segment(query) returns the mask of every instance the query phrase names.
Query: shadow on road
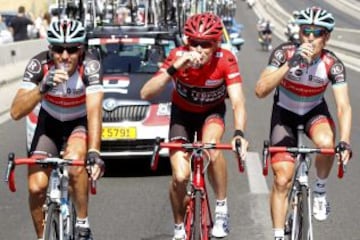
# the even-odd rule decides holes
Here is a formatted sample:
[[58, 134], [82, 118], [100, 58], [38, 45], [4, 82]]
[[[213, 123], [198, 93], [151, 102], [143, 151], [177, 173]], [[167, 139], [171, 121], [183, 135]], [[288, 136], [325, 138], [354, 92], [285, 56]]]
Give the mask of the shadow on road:
[[150, 157], [136, 157], [138, 158], [114, 159], [105, 159], [106, 169], [105, 173], [105, 177], [141, 177], [158, 176], [162, 176], [171, 175], [171, 168], [169, 158], [160, 158], [158, 168], [156, 171], [151, 170], [150, 165]]

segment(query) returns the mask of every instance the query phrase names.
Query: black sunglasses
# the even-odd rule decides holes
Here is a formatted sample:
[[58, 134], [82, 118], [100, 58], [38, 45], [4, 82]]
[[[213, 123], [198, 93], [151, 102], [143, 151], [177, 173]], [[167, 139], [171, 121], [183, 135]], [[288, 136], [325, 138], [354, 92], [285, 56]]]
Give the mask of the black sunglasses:
[[327, 31], [324, 29], [320, 28], [316, 28], [314, 29], [309, 27], [305, 27], [301, 29], [302, 34], [308, 37], [312, 33], [315, 38], [321, 37], [325, 35]]
[[73, 54], [77, 52], [80, 48], [79, 46], [63, 47], [64, 46], [53, 45], [55, 46], [51, 46], [51, 50], [59, 54], [61, 54], [66, 50], [67, 53], [69, 54]]
[[209, 48], [211, 48], [214, 44], [214, 42], [210, 41], [202, 41], [191, 39], [189, 39], [189, 44], [191, 47], [195, 47], [199, 46], [204, 49]]

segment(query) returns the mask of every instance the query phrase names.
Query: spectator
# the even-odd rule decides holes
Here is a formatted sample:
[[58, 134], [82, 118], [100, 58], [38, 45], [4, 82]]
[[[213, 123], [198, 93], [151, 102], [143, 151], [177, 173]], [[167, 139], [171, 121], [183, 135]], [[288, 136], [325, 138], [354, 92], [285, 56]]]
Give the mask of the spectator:
[[24, 6], [20, 6], [18, 9], [18, 13], [16, 17], [14, 17], [10, 23], [10, 28], [14, 38], [14, 41], [18, 41], [27, 40], [29, 39], [27, 28], [28, 25], [32, 25], [34, 24], [33, 21], [25, 16], [25, 8]]
[[47, 31], [49, 24], [50, 26], [51, 20], [51, 16], [49, 12], [46, 12], [41, 19], [41, 22], [39, 26], [39, 37], [42, 38], [46, 38], [47, 36]]

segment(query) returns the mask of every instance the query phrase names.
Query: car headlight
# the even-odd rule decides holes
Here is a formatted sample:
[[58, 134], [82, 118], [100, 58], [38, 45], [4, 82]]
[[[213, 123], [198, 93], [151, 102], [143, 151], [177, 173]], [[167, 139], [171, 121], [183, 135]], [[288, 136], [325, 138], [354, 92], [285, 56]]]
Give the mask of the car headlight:
[[169, 116], [171, 112], [171, 103], [161, 103], [158, 105], [157, 116]]

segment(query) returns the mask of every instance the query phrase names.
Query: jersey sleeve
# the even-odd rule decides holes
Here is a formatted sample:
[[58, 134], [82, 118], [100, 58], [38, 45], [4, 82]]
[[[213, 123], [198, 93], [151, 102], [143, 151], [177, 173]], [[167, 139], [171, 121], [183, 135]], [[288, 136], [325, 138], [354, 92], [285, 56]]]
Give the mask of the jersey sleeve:
[[331, 82], [333, 86], [337, 86], [335, 85], [346, 83], [346, 73], [344, 64], [334, 55], [333, 54], [334, 60], [334, 61], [330, 68], [328, 73], [328, 77]]
[[237, 59], [235, 55], [229, 51], [225, 51], [223, 52], [224, 56], [222, 58], [221, 66], [225, 67], [224, 68], [226, 84], [229, 85], [236, 83], [242, 83], [242, 77], [240, 73], [240, 69], [239, 68]]
[[96, 57], [88, 52], [87, 52], [85, 56], [84, 63], [84, 81], [86, 88], [86, 93], [92, 93], [96, 92], [103, 91], [102, 79], [103, 75], [103, 71], [101, 63]]
[[35, 56], [31, 59], [30, 60], [26, 66], [22, 82], [20, 86], [20, 88], [25, 89], [32, 89], [36, 87], [41, 81], [44, 76], [44, 72], [43, 67], [44, 62], [47, 63], [48, 56], [48, 52], [46, 51], [42, 52]]
[[279, 68], [291, 57], [295, 50], [295, 45], [287, 43], [283, 44], [281, 44], [281, 45], [274, 49], [269, 58], [268, 65], [268, 67]]

